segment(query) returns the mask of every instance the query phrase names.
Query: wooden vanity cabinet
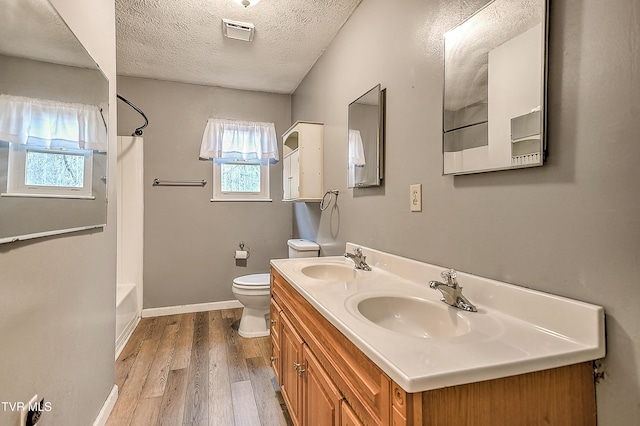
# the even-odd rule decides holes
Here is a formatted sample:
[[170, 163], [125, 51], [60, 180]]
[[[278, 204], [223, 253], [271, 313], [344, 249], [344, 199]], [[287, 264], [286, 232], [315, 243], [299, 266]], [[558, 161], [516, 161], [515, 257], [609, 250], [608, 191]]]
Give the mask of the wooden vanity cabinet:
[[381, 370], [295, 290], [276, 270], [272, 269], [272, 319], [276, 318], [276, 333], [272, 330], [272, 351], [279, 362], [272, 363], [293, 422], [297, 425], [395, 425], [527, 426], [532, 425], [596, 426], [595, 388], [592, 364], [588, 362], [514, 376], [415, 393], [407, 393]]
[[281, 392], [289, 411], [290, 417], [295, 425], [340, 425], [340, 413], [342, 397], [338, 390], [288, 319], [286, 315], [280, 315], [281, 327], [279, 340], [280, 344], [281, 363], [279, 375]]
[[344, 336], [323, 317], [273, 269], [272, 274], [272, 309], [281, 309], [277, 315], [281, 326], [278, 339], [272, 339], [272, 350], [279, 346], [280, 369], [278, 373], [281, 391], [295, 425], [353, 425], [362, 424], [389, 425], [390, 415], [389, 393], [391, 388], [391, 380]]

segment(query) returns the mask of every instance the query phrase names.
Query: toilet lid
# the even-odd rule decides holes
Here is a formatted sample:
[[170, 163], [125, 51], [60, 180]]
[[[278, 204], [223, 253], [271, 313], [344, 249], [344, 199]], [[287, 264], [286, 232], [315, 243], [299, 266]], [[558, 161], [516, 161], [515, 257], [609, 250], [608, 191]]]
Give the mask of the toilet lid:
[[242, 276], [238, 277], [233, 280], [234, 285], [239, 287], [243, 287], [255, 289], [264, 288], [270, 288], [270, 273], [264, 273], [262, 274], [254, 274]]

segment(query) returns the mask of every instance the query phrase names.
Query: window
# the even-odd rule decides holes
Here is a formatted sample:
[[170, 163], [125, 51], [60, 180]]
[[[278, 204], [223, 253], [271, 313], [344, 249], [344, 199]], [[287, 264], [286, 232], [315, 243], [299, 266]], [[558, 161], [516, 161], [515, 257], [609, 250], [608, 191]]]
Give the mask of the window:
[[93, 151], [74, 149], [50, 149], [18, 144], [10, 144], [8, 167], [7, 193], [1, 195], [9, 196], [53, 197], [60, 198], [92, 198], [92, 165]]
[[213, 166], [213, 201], [270, 201], [269, 182], [269, 168], [268, 163], [262, 163], [255, 161], [248, 160], [246, 161], [238, 161], [222, 162], [214, 161]]
[[93, 151], [106, 152], [108, 147], [106, 124], [100, 107], [95, 105], [59, 102], [51, 100], [23, 97], [0, 94], [0, 142], [9, 144], [7, 180], [7, 192], [0, 195], [12, 196], [70, 198], [85, 198], [92, 199], [92, 178]]
[[213, 196], [212, 201], [271, 201], [269, 187], [269, 164], [278, 161], [277, 139], [275, 135], [275, 127], [273, 123], [247, 122], [212, 118], [208, 120], [203, 137], [200, 153], [200, 159], [213, 159]]

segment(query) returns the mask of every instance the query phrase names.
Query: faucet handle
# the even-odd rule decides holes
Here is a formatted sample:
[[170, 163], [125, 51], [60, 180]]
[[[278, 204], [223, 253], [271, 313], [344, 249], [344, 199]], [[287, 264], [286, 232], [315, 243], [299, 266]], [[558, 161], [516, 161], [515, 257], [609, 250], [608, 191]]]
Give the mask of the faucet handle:
[[457, 286], [457, 273], [458, 272], [453, 269], [448, 269], [450, 270], [446, 270], [441, 273], [441, 277], [445, 280], [447, 285], [452, 286]]

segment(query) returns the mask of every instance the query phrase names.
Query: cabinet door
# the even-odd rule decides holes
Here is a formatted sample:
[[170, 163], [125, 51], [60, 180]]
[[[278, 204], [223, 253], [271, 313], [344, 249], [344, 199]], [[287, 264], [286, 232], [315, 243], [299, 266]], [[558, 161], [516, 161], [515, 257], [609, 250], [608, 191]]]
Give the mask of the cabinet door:
[[291, 198], [291, 155], [284, 157], [283, 162], [283, 200], [290, 200]]
[[303, 375], [303, 417], [305, 426], [340, 426], [340, 406], [342, 397], [337, 388], [330, 378], [323, 369], [307, 345], [303, 345], [303, 357], [305, 369]]
[[347, 404], [344, 399], [341, 404], [341, 421], [340, 426], [362, 426], [363, 424], [359, 419], [351, 407]]
[[270, 329], [271, 351], [271, 364], [277, 381], [280, 385], [280, 378], [281, 362], [280, 349], [281, 345], [280, 341], [281, 325], [280, 314], [281, 310], [275, 300], [271, 298], [270, 313]]
[[302, 408], [302, 379], [299, 372], [303, 367], [302, 351], [303, 341], [300, 336], [289, 321], [283, 312], [280, 316], [281, 326], [280, 343], [281, 361], [280, 380], [281, 392], [289, 411], [293, 423], [298, 426], [302, 424], [301, 412]]
[[289, 157], [290, 161], [290, 177], [289, 181], [290, 185], [290, 199], [296, 199], [300, 197], [300, 158], [300, 153], [299, 149], [291, 153]]

